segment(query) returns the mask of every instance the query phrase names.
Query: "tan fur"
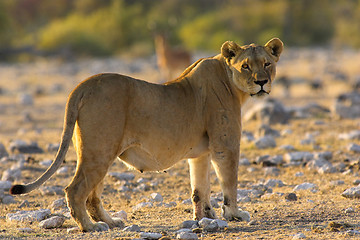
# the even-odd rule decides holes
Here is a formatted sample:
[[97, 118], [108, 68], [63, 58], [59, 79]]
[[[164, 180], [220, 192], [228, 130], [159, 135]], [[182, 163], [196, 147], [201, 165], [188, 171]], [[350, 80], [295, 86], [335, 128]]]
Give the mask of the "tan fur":
[[160, 71], [163, 76], [167, 81], [172, 80], [180, 73], [186, 69], [191, 63], [191, 57], [190, 53], [183, 49], [177, 48], [171, 48], [168, 43], [166, 39], [163, 35], [155, 35], [155, 46], [158, 66]]
[[[167, 169], [180, 160], [189, 158], [193, 205], [195, 220], [204, 217], [216, 218], [215, 213], [209, 202], [210, 188], [209, 171], [211, 162], [215, 168], [224, 196], [223, 217], [228, 220], [250, 220], [250, 214], [237, 208], [237, 180], [241, 127], [241, 107], [249, 95], [260, 96], [270, 92], [275, 73], [276, 64], [283, 49], [283, 43], [278, 39], [273, 39], [264, 46], [251, 45], [242, 47], [232, 42], [224, 42], [220, 54], [212, 58], [201, 59], [191, 66], [176, 80], [163, 85], [153, 84], [116, 74], [102, 74], [91, 77], [77, 86], [70, 95], [68, 100], [61, 146], [53, 165], [36, 182], [17, 188], [14, 193], [26, 193], [38, 187], [52, 175], [62, 162], [72, 136], [78, 159], [76, 172], [72, 181], [66, 189], [66, 197], [72, 216], [83, 231], [105, 230], [107, 225], [111, 227], [124, 226], [120, 220], [112, 219], [102, 207], [100, 198], [103, 188], [103, 180], [110, 166], [117, 157], [140, 171], [157, 171]], [[263, 92], [259, 84], [263, 84]], [[90, 217], [96, 222], [91, 222]]]

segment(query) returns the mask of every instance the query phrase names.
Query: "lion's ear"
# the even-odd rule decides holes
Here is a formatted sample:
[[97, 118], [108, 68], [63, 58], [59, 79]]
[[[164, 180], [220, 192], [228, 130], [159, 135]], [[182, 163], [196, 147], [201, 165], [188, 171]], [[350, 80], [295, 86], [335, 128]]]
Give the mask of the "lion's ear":
[[222, 45], [221, 49], [221, 53], [226, 60], [229, 61], [241, 51], [241, 47], [239, 45], [232, 41], [227, 41]]
[[265, 49], [273, 56], [275, 61], [277, 62], [278, 61], [281, 54], [283, 50], [283, 42], [278, 38], [273, 38], [265, 44]]

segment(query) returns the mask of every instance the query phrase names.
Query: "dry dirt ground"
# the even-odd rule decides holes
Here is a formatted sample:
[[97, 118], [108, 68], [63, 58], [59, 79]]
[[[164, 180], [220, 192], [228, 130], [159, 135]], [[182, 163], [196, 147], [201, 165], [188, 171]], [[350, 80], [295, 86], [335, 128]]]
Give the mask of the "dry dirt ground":
[[[199, 239], [293, 239], [296, 234], [301, 233], [308, 239], [355, 239], [360, 238], [359, 234], [352, 235], [349, 230], [360, 231], [360, 200], [341, 197], [344, 190], [354, 186], [354, 182], [360, 178], [358, 164], [353, 164], [360, 160], [360, 154], [348, 151], [347, 146], [351, 143], [360, 144], [360, 140], [339, 140], [339, 134], [360, 129], [360, 119], [340, 119], [334, 113], [309, 118], [293, 119], [286, 125], [277, 124], [270, 126], [277, 131], [292, 130], [276, 139], [277, 147], [268, 149], [257, 149], [252, 142], [242, 141], [240, 153], [250, 161], [251, 165], [239, 167], [239, 189], [251, 189], [254, 185], [263, 183], [270, 179], [280, 180], [286, 185], [282, 187], [274, 187], [261, 197], [250, 197], [251, 201], [238, 203], [242, 208], [250, 213], [253, 221], [249, 224], [245, 222], [228, 222], [228, 228], [215, 232], [203, 232], [198, 234]], [[27, 162], [24, 167], [19, 182], [29, 182], [37, 177], [47, 168], [39, 163], [53, 158], [55, 153], [46, 151], [46, 146], [50, 143], [57, 143], [60, 138], [65, 105], [67, 96], [73, 87], [86, 77], [99, 72], [118, 72], [154, 81], [159, 77], [153, 58], [144, 60], [124, 60], [116, 58], [101, 60], [86, 60], [67, 63], [56, 60], [40, 59], [33, 63], [23, 64], [0, 64], [0, 143], [4, 144], [10, 155], [10, 142], [18, 139], [36, 142], [45, 152], [41, 154], [26, 155]], [[177, 230], [183, 221], [192, 219], [192, 206], [182, 202], [190, 198], [190, 182], [187, 162], [183, 160], [165, 173], [141, 173], [129, 170], [121, 162], [116, 161], [111, 168], [110, 172], [127, 172], [135, 174], [135, 179], [127, 183], [128, 191], [124, 190], [124, 183], [107, 176], [103, 198], [105, 209], [112, 212], [123, 210], [127, 213], [126, 226], [137, 224], [143, 232], [154, 232], [175, 240]], [[278, 99], [287, 106], [303, 106], [309, 103], [316, 103], [331, 109], [337, 94], [351, 91], [351, 82], [359, 75], [360, 52], [340, 51], [335, 52], [313, 49], [286, 50], [278, 68], [278, 76], [288, 76], [294, 83], [290, 90], [289, 96], [285, 96], [282, 85], [274, 86], [272, 96]], [[62, 194], [52, 196], [42, 195], [38, 189], [27, 195], [14, 197], [15, 203], [0, 204], [0, 239], [133, 239], [139, 237], [139, 233], [127, 232], [116, 229], [98, 233], [68, 233], [67, 229], [77, 226], [72, 219], [67, 219], [62, 227], [54, 229], [42, 229], [37, 222], [24, 223], [7, 221], [6, 215], [21, 210], [49, 209], [54, 200], [63, 198]], [[341, 162], [346, 166], [343, 171], [321, 174], [304, 166], [278, 166], [278, 175], [266, 173], [264, 166], [254, 163], [257, 157], [265, 155], [283, 155], [288, 151], [278, 148], [283, 145], [293, 145], [296, 151], [320, 152], [329, 151], [333, 154], [331, 163], [335, 164]], [[55, 174], [44, 186], [66, 186], [70, 181], [75, 170], [76, 156], [72, 147], [68, 152], [64, 166], [68, 166], [68, 172], [61, 174]], [[156, 206], [134, 210], [133, 207], [142, 202], [147, 202], [151, 193], [161, 193], [164, 203], [176, 202], [176, 206]], [[296, 192], [298, 199], [294, 201], [286, 201], [285, 194], [293, 192], [294, 186], [307, 182], [317, 184], [317, 191], [302, 190]], [[256, 134], [260, 125], [260, 121], [243, 122], [243, 129]], [[213, 197], [219, 196], [220, 190], [214, 171], [211, 175]], [[303, 145], [299, 142], [309, 133], [315, 133], [316, 144]], [[29, 93], [33, 98], [33, 104], [27, 105], [21, 104], [20, 98], [22, 93]], [[310, 88], [308, 82], [314, 80], [321, 80], [324, 88], [315, 90]], [[15, 162], [4, 161], [0, 162], [0, 174], [13, 165]], [[338, 79], [329, 73], [330, 69], [346, 75], [346, 79]], [[342, 185], [330, 184], [335, 180], [345, 181]], [[24, 227], [32, 228], [30, 232], [20, 231]], [[21, 203], [26, 200], [28, 204], [20, 208]], [[219, 217], [221, 207], [216, 209]], [[353, 211], [344, 211], [351, 207]], [[137, 183], [140, 178], [144, 183]]]

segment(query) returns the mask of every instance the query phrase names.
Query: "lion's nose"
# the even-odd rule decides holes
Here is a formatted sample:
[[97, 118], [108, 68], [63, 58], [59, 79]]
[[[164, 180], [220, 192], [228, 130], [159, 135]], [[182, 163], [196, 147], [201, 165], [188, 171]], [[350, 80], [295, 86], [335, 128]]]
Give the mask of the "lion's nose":
[[261, 87], [265, 85], [268, 81], [269, 80], [262, 80], [260, 81], [255, 81], [255, 84], [257, 84], [261, 86]]

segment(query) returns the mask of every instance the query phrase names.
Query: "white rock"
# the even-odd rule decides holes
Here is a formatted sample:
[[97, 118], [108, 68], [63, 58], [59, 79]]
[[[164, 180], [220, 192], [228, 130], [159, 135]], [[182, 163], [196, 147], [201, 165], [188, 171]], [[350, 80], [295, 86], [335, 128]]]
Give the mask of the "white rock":
[[299, 234], [295, 234], [292, 239], [303, 239], [307, 237], [302, 233], [297, 233]]
[[210, 224], [214, 219], [212, 219], [204, 217], [204, 218], [201, 219], [198, 223], [201, 228], [203, 228]]
[[353, 208], [352, 207], [348, 207], [350, 208], [345, 209], [345, 213], [347, 214], [350, 213], [354, 213], [355, 212]]
[[6, 216], [7, 221], [9, 222], [13, 221], [26, 222], [30, 222], [37, 221], [39, 222], [43, 220], [51, 214], [51, 211], [48, 209], [40, 209], [42, 210], [30, 211], [19, 211], [15, 213], [8, 213]]
[[127, 221], [127, 213], [123, 210], [117, 212], [111, 215], [116, 218], [119, 218], [123, 221]]
[[239, 165], [242, 166], [247, 166], [251, 164], [249, 160], [246, 158], [241, 158], [239, 161]]
[[62, 226], [66, 218], [58, 216], [54, 216], [50, 218], [42, 221], [39, 224], [40, 227], [47, 229], [58, 228]]
[[269, 179], [265, 184], [265, 186], [270, 187], [282, 187], [286, 185], [280, 180], [274, 179], [273, 179]]
[[9, 156], [8, 152], [7, 152], [5, 147], [1, 142], [0, 145], [0, 158]]
[[218, 227], [218, 228], [223, 229], [228, 227], [228, 225], [226, 221], [218, 219], [214, 219], [212, 222], [216, 223]]
[[149, 208], [153, 207], [153, 203], [149, 202], [144, 202], [140, 203], [136, 205], [133, 207], [133, 211], [136, 211], [141, 209], [142, 208]]
[[194, 225], [196, 226], [198, 225], [198, 221], [194, 220], [187, 220], [183, 222], [180, 224], [180, 227], [183, 229], [189, 229], [193, 227]]
[[22, 93], [24, 94], [20, 94], [18, 97], [18, 103], [21, 103], [19, 104], [29, 106], [33, 105], [34, 101], [32, 96], [31, 95], [27, 93]]
[[291, 153], [286, 153], [284, 156], [284, 160], [289, 163], [294, 162], [308, 161], [309, 160], [313, 158], [313, 154], [309, 152], [289, 152]]
[[352, 140], [356, 139], [360, 140], [360, 130], [354, 130], [348, 133], [344, 133], [338, 135], [340, 136], [338, 136], [340, 140]]
[[152, 201], [158, 202], [162, 202], [163, 200], [163, 196], [162, 198], [161, 194], [157, 193], [152, 193], [150, 196]]
[[12, 169], [6, 169], [3, 173], [1, 180], [4, 181], [11, 181], [9, 182], [19, 181], [21, 178], [21, 170], [18, 168], [14, 168]]
[[346, 190], [342, 193], [342, 196], [348, 198], [360, 198], [360, 186], [356, 186], [358, 187], [353, 187]]
[[52, 166], [51, 165], [53, 161], [54, 160], [43, 160], [45, 161], [41, 161], [39, 164], [46, 167]]
[[16, 202], [13, 196], [9, 195], [7, 195], [2, 198], [2, 203], [5, 204], [9, 204], [14, 203]]
[[60, 175], [67, 174], [69, 170], [70, 169], [66, 166], [62, 167], [55, 172]]
[[267, 135], [267, 136], [262, 137], [256, 140], [255, 142], [255, 146], [259, 149], [263, 149], [272, 148], [276, 147], [276, 143], [275, 139], [271, 136]]
[[12, 184], [10, 181], [0, 181], [0, 189], [5, 190], [3, 191], [7, 191], [11, 188]]
[[140, 232], [141, 230], [139, 226], [137, 225], [133, 225], [126, 227], [121, 231], [134, 232]]
[[349, 230], [344, 233], [348, 236], [359, 236], [360, 235], [360, 231], [356, 230]]
[[189, 240], [197, 240], [198, 238], [197, 234], [190, 232], [181, 232], [176, 235], [176, 239]]
[[28, 233], [33, 232], [34, 232], [34, 230], [30, 228], [17, 228], [16, 230], [20, 232]]
[[51, 206], [52, 211], [53, 210], [56, 210], [64, 208], [68, 207], [67, 206], [67, 204], [65, 198], [60, 198], [62, 199], [58, 199], [53, 202]]
[[117, 180], [126, 181], [130, 181], [134, 179], [135, 177], [136, 176], [132, 173], [122, 173], [114, 172], [110, 172], [107, 174], [111, 177], [115, 178]]
[[68, 234], [78, 233], [80, 230], [80, 228], [78, 227], [74, 227], [72, 228], [68, 228], [67, 231]]
[[349, 147], [347, 147], [349, 151], [352, 151], [356, 153], [360, 153], [360, 145], [358, 145], [353, 143], [349, 145], [347, 146]]
[[157, 233], [141, 232], [140, 235], [141, 238], [148, 239], [159, 239], [163, 236], [161, 235], [163, 234]]
[[299, 185], [295, 186], [295, 189], [294, 187], [293, 191], [306, 190], [312, 190], [317, 189], [317, 185], [312, 183], [304, 182], [306, 183], [303, 183]]
[[60, 195], [61, 196], [65, 194], [63, 190], [63, 187], [59, 186], [43, 186], [39, 188], [40, 193], [44, 196]]

